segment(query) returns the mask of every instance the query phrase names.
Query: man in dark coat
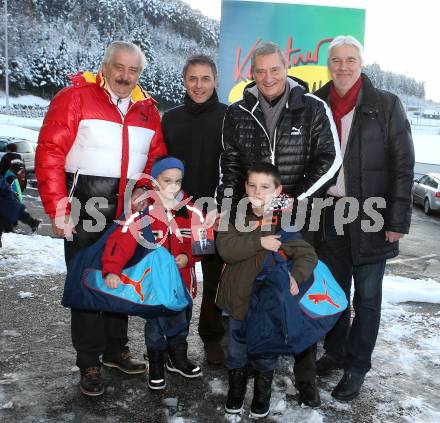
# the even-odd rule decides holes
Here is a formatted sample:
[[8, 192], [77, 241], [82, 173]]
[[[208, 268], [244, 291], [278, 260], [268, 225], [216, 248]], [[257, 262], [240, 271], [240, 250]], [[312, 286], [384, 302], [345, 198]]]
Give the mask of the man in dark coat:
[[[255, 162], [270, 162], [278, 168], [285, 193], [300, 201], [316, 195], [325, 188], [336, 173], [341, 164], [338, 136], [328, 107], [324, 101], [307, 92], [307, 87], [304, 82], [287, 76], [288, 67], [285, 56], [276, 44], [269, 42], [260, 44], [253, 52], [251, 58], [251, 69], [254, 81], [245, 87], [243, 99], [229, 106], [226, 112], [223, 128], [223, 140], [224, 150], [221, 157], [221, 180], [217, 192], [217, 203], [221, 203], [231, 189], [234, 204], [242, 197], [246, 172]], [[299, 391], [298, 403], [314, 407], [321, 405], [316, 383], [315, 348], [312, 347], [295, 357], [295, 384]]]
[[[210, 57], [203, 55], [197, 55], [189, 57], [183, 69], [183, 77], [186, 93], [183, 104], [165, 113], [162, 119], [162, 127], [164, 138], [169, 154], [178, 158], [185, 162], [186, 166], [185, 176], [182, 189], [192, 196], [194, 202], [203, 197], [213, 197], [219, 180], [219, 159], [222, 148], [221, 141], [221, 131], [226, 105], [219, 102], [215, 88], [217, 81], [217, 72], [215, 64]], [[220, 342], [225, 332], [221, 317], [221, 312], [214, 303], [221, 270], [223, 263], [217, 254], [204, 256], [202, 261], [203, 281], [203, 293], [198, 330], [206, 351], [207, 361], [213, 364], [221, 364], [224, 360], [224, 353], [221, 347]]]
[[[343, 166], [327, 192], [331, 205], [325, 208], [321, 224], [318, 248], [318, 255], [328, 266], [344, 290], [349, 302], [352, 279], [354, 283], [354, 320], [350, 326], [350, 307], [345, 311], [334, 328], [327, 334], [324, 345], [325, 353], [317, 363], [319, 375], [325, 375], [338, 368], [344, 368], [344, 375], [331, 394], [338, 400], [349, 401], [358, 395], [366, 373], [371, 369], [371, 357], [377, 337], [380, 322], [382, 286], [386, 260], [398, 255], [398, 241], [409, 231], [411, 212], [411, 189], [413, 180], [414, 152], [410, 126], [401, 103], [395, 95], [375, 88], [367, 76], [361, 73], [363, 50], [361, 44], [351, 36], [338, 36], [329, 45], [328, 69], [333, 80], [314, 93], [329, 103], [339, 132], [343, 157]], [[342, 213], [347, 217], [352, 207], [357, 211], [350, 218], [344, 219]]]

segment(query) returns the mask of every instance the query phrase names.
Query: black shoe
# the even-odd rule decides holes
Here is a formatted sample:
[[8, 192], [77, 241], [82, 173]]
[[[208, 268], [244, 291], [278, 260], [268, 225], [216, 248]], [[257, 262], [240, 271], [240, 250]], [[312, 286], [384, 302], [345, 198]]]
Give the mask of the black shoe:
[[248, 373], [246, 368], [237, 368], [237, 369], [228, 370], [229, 388], [228, 394], [225, 406], [225, 410], [227, 413], [236, 414], [241, 412], [243, 408], [244, 398], [246, 393], [247, 381], [247, 373]]
[[335, 370], [341, 369], [343, 368], [343, 364], [335, 360], [332, 356], [327, 353], [326, 353], [316, 362], [317, 374], [317, 375], [321, 376], [325, 376], [328, 375]]
[[103, 364], [107, 367], [116, 368], [123, 372], [127, 374], [143, 374], [146, 370], [146, 364], [143, 362], [135, 359], [134, 360], [132, 354], [128, 351], [122, 352], [118, 358], [108, 360], [103, 357]]
[[204, 343], [204, 347], [206, 355], [207, 362], [210, 364], [218, 365], [222, 365], [224, 363], [225, 355], [222, 347], [220, 343], [221, 342], [214, 341], [210, 341], [212, 342], [206, 342]]
[[36, 233], [41, 223], [42, 223], [41, 220], [32, 218], [32, 219], [29, 224], [31, 231], [32, 234]]
[[80, 390], [84, 395], [91, 396], [101, 396], [104, 392], [104, 386], [102, 380], [100, 371], [100, 367], [90, 367], [86, 368], [80, 368]]
[[295, 385], [299, 392], [298, 401], [299, 406], [318, 407], [321, 405], [320, 395], [315, 383], [307, 382], [296, 382]]
[[181, 375], [186, 378], [196, 378], [202, 376], [202, 372], [200, 367], [190, 362], [187, 357], [187, 346], [180, 348], [168, 348], [168, 359], [166, 365], [167, 370], [171, 372], [177, 373]]
[[41, 220], [33, 218], [29, 213], [26, 212], [25, 211], [20, 220], [29, 226], [31, 230], [31, 233], [35, 233], [38, 230], [39, 226], [42, 222]]
[[364, 380], [364, 375], [346, 371], [341, 379], [337, 385], [333, 390], [331, 394], [335, 399], [342, 401], [350, 401], [357, 397], [363, 384]]
[[253, 399], [251, 405], [251, 412], [250, 414], [251, 418], [264, 418], [269, 414], [272, 382], [274, 374], [274, 370], [262, 373], [262, 372], [255, 371], [254, 388], [254, 394]]
[[165, 350], [152, 350], [148, 349], [148, 354], [147, 352], [149, 362], [148, 375], [148, 387], [153, 390], [162, 390], [166, 387], [165, 372], [165, 357], [166, 353]]

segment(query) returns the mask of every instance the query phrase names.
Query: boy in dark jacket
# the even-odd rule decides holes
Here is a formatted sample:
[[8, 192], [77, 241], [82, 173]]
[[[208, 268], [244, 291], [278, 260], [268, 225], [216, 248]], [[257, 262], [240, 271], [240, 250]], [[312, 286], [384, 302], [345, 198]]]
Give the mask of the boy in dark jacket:
[[[236, 222], [240, 219], [251, 231], [239, 231], [233, 224], [229, 224], [227, 232], [219, 232], [217, 239], [217, 248], [226, 265], [219, 286], [216, 304], [230, 315], [228, 352], [226, 362], [229, 373], [229, 390], [225, 408], [227, 413], [238, 413], [242, 411], [247, 382], [246, 366], [249, 362], [255, 370], [254, 393], [251, 409], [251, 417], [266, 417], [269, 412], [272, 380], [277, 363], [277, 357], [248, 360], [247, 354], [245, 317], [249, 306], [253, 282], [259, 272], [268, 251], [276, 252], [280, 250], [295, 263], [290, 276], [291, 280], [290, 291], [293, 296], [299, 293], [298, 284], [309, 278], [317, 262], [317, 256], [313, 248], [302, 239], [280, 242], [276, 233], [280, 229], [281, 213], [280, 204], [287, 199], [280, 197], [282, 189], [279, 172], [274, 165], [267, 163], [257, 163], [248, 170], [245, 185], [246, 195], [250, 203], [244, 215], [238, 210]], [[278, 211], [272, 207], [278, 202]]]
[[[202, 213], [193, 207], [181, 189], [184, 171], [184, 165], [179, 159], [165, 155], [155, 161], [151, 170], [151, 175], [154, 179], [153, 183], [154, 191], [149, 199], [148, 215], [151, 219], [150, 227], [155, 237], [156, 243], [165, 247], [175, 257], [175, 261], [184, 282], [194, 299], [197, 291], [194, 268], [197, 258], [192, 255], [191, 238], [191, 223], [200, 225], [203, 218]], [[187, 345], [188, 327], [173, 336], [165, 336], [166, 332], [183, 323], [186, 318], [186, 310], [176, 315], [164, 317], [145, 319], [145, 339], [149, 362], [148, 387], [153, 390], [162, 390], [166, 387], [164, 370], [167, 350], [168, 356], [166, 367], [168, 371], [177, 373], [187, 378], [196, 378], [202, 375], [200, 367], [190, 362], [187, 357]], [[124, 267], [134, 254], [138, 242], [140, 218], [134, 219], [129, 218], [124, 225], [117, 229], [107, 240], [102, 260], [102, 270], [106, 285], [110, 288], [116, 288], [121, 283], [120, 276]]]
[[1, 240], [2, 233], [12, 231], [14, 226], [20, 221], [26, 224], [31, 228], [31, 232], [34, 233], [38, 230], [41, 221], [32, 217], [26, 210], [22, 200], [22, 194], [19, 179], [20, 174], [24, 169], [24, 165], [22, 161], [17, 159], [11, 161], [9, 169], [5, 173], [4, 177], [0, 175], [0, 249], [2, 245]]

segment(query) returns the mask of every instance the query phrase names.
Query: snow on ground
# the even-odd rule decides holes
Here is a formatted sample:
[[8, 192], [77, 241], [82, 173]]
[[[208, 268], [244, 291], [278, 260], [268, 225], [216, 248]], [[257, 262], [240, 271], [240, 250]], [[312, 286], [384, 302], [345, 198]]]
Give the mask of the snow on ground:
[[16, 137], [35, 142], [39, 142], [38, 141], [39, 132], [35, 130], [23, 128], [23, 127], [7, 124], [1, 124], [1, 118], [5, 116], [0, 114], [0, 136], [7, 137]]
[[434, 132], [433, 128], [429, 129], [419, 129], [413, 130], [413, 137], [415, 149], [415, 156], [416, 162], [427, 163], [440, 164], [440, 127], [436, 127]]
[[9, 125], [20, 126], [20, 127], [32, 129], [38, 131], [41, 127], [43, 122], [43, 118], [34, 118], [20, 117], [8, 115], [0, 115], [0, 125], [4, 126], [5, 125]]
[[[49, 105], [49, 101], [40, 97], [32, 95], [24, 95], [16, 97], [10, 96], [9, 99], [9, 104], [12, 105], [16, 104], [21, 105], [32, 105], [47, 106]], [[6, 105], [6, 100], [5, 93], [4, 91], [0, 91], [0, 105]]]
[[[4, 279], [12, 276], [45, 275], [65, 273], [65, 266], [63, 240], [39, 235], [24, 235], [12, 233], [7, 233], [2, 235], [2, 240], [3, 246], [0, 250], [0, 279]], [[24, 286], [20, 288], [27, 289]]]
[[[414, 422], [429, 422], [440, 421], [440, 374], [440, 312], [437, 304], [440, 304], [440, 283], [434, 280], [416, 280], [387, 274], [384, 279], [383, 292], [382, 325], [373, 358], [373, 368], [367, 376], [363, 390], [366, 395], [374, 395], [373, 422], [395, 421]], [[38, 235], [30, 236], [9, 233], [3, 235], [3, 247], [0, 251], [0, 278], [5, 278], [5, 273], [9, 276], [63, 274], [65, 270], [63, 255], [63, 240]], [[291, 376], [293, 372], [292, 359], [285, 358], [281, 359], [281, 370], [275, 378], [271, 403], [271, 420], [278, 422], [297, 422], [320, 423], [327, 421], [336, 421], [341, 412], [351, 415], [358, 413], [356, 402], [345, 404], [334, 400], [330, 394], [332, 387], [338, 382], [338, 377], [320, 383], [320, 392], [323, 404], [321, 409], [315, 410], [290, 406], [292, 397], [296, 392]], [[222, 413], [224, 399], [227, 393], [227, 381], [213, 376], [208, 383], [210, 394], [221, 398], [216, 407], [218, 412]], [[249, 405], [252, 398], [252, 382], [250, 380], [246, 400], [246, 411], [240, 416], [225, 416], [225, 422], [248, 422]], [[17, 287], [17, 295], [21, 301], [32, 301], [31, 287], [24, 284]], [[194, 422], [186, 413], [169, 415], [169, 423], [185, 423]], [[10, 337], [21, 336], [14, 329], [3, 331], [3, 336]], [[0, 400], [0, 406], [6, 409], [11, 405]], [[10, 382], [0, 379], [0, 384]], [[193, 405], [189, 411], [193, 413]], [[202, 405], [194, 404], [195, 408]]]

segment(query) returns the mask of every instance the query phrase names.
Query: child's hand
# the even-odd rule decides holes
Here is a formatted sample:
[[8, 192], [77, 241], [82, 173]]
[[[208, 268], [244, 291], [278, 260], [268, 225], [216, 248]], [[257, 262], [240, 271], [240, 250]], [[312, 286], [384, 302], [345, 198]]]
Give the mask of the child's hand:
[[175, 261], [178, 268], [183, 268], [187, 266], [188, 262], [188, 258], [186, 254], [180, 254], [175, 257]]
[[280, 238], [280, 235], [269, 235], [267, 236], [261, 237], [261, 244], [264, 249], [270, 251], [277, 252], [281, 246], [281, 242], [277, 239]]
[[111, 289], [114, 289], [118, 287], [119, 283], [121, 283], [120, 277], [116, 274], [110, 273], [106, 275], [105, 280], [104, 280], [107, 287]]
[[290, 292], [292, 296], [298, 295], [299, 291], [298, 285], [294, 277], [290, 274], [289, 273], [290, 279]]

